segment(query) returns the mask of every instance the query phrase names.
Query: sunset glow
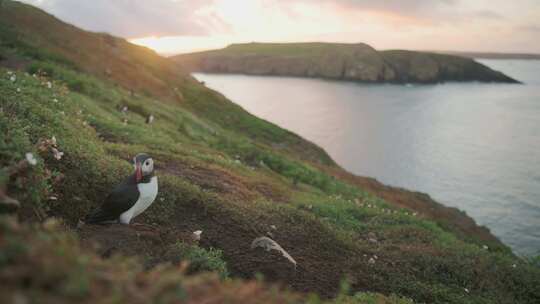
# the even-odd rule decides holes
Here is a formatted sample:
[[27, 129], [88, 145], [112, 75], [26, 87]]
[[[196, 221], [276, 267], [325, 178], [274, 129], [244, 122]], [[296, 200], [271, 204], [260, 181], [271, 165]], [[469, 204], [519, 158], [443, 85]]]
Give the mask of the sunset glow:
[[379, 49], [399, 48], [404, 49], [489, 51], [502, 52], [540, 52], [540, 0], [518, 0], [510, 2], [502, 0], [489, 1], [485, 0], [462, 1], [458, 0], [430, 1], [426, 0], [396, 1], [344, 0], [260, 0], [242, 1], [220, 0], [183, 1], [175, 0], [161, 0], [149, 2], [140, 0], [112, 2], [101, 0], [78, 4], [78, 11], [74, 3], [67, 0], [25, 0], [46, 9], [67, 21], [91, 30], [110, 32], [124, 37], [137, 44], [149, 47], [164, 55], [169, 55], [223, 47], [231, 43], [248, 42], [299, 42], [314, 41], [356, 43], [365, 42]]

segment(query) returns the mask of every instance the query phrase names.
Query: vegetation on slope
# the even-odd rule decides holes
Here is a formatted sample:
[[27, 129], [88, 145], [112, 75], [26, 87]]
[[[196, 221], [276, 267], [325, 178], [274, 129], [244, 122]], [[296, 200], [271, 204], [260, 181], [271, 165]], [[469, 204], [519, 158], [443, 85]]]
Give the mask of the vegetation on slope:
[[[392, 295], [433, 303], [533, 303], [539, 299], [540, 270], [530, 262], [516, 257], [496, 239], [464, 232], [477, 229], [438, 219], [430, 209], [448, 210], [425, 197], [421, 200], [404, 190], [385, 189], [348, 174], [336, 166], [323, 151], [293, 134], [249, 115], [242, 109], [183, 74], [166, 74], [157, 66], [137, 63], [135, 52], [118, 51], [118, 56], [135, 65], [128, 81], [89, 67], [90, 58], [101, 54], [70, 46], [61, 36], [51, 39], [46, 23], [56, 24], [56, 30], [67, 34], [81, 32], [89, 39], [102, 39], [103, 35], [82, 32], [27, 6], [5, 0], [0, 3], [0, 165], [0, 199], [5, 203], [6, 195], [21, 202], [16, 214], [23, 225], [11, 219], [2, 219], [0, 238], [0, 275], [2, 279], [1, 296], [48, 299], [52, 302], [99, 299], [172, 302], [184, 300], [223, 303], [251, 299], [253, 303], [302, 302], [311, 300], [302, 293], [313, 292], [324, 298], [339, 296], [336, 301], [366, 303], [377, 301], [396, 303], [409, 301]], [[135, 221], [148, 228], [112, 226], [76, 226], [79, 220], [102, 201], [108, 190], [131, 171], [130, 158], [141, 150], [150, 153], [156, 161], [160, 183], [160, 193], [154, 205]], [[270, 234], [299, 264], [294, 268], [273, 256], [249, 248], [253, 238]], [[295, 291], [282, 294], [260, 283], [224, 280], [193, 274], [200, 270], [217, 270], [225, 277], [252, 279], [260, 271], [267, 280], [285, 284]], [[161, 83], [176, 84], [177, 99], [141, 81], [149, 73]], [[45, 222], [53, 216], [65, 223], [60, 230], [71, 230], [70, 235], [32, 223]], [[189, 277], [176, 267], [162, 265], [187, 260], [193, 261]], [[190, 243], [191, 231], [203, 230], [199, 245]], [[35, 14], [41, 28], [30, 25]], [[114, 57], [109, 57], [111, 66], [121, 66]], [[151, 114], [156, 118], [152, 125], [144, 121]], [[157, 62], [162, 60], [150, 52], [145, 54]], [[415, 202], [424, 207], [415, 211]], [[341, 288], [344, 279], [350, 288]], [[125, 256], [137, 256], [135, 261]]]

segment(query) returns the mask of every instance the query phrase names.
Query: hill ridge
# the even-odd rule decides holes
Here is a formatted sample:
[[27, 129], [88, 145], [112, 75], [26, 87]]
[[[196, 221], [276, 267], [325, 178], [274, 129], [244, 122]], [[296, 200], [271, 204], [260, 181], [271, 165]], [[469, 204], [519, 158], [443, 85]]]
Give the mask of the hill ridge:
[[457, 56], [440, 54], [433, 52], [424, 52], [401, 50], [378, 51], [364, 43], [335, 43], [319, 42], [297, 43], [253, 43], [233, 44], [222, 49], [178, 55], [172, 57], [186, 69], [192, 71], [223, 73], [236, 73], [254, 75], [311, 77], [372, 83], [436, 83], [450, 81], [469, 81], [518, 83], [518, 81], [471, 59]]

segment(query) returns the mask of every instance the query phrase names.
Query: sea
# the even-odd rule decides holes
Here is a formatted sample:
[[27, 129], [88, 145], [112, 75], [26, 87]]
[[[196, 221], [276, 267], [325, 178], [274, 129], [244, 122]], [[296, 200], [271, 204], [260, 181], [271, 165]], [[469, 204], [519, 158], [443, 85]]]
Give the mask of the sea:
[[337, 163], [350, 172], [360, 175], [373, 177], [386, 184], [427, 193], [440, 203], [461, 209], [474, 218], [478, 224], [486, 226], [518, 255], [531, 256], [540, 254], [540, 60], [483, 60], [479, 61], [524, 83], [523, 84], [451, 83], [428, 85], [365, 84], [315, 79], [196, 73], [192, 75], [209, 87], [220, 92], [252, 114], [292, 131], [324, 148]]

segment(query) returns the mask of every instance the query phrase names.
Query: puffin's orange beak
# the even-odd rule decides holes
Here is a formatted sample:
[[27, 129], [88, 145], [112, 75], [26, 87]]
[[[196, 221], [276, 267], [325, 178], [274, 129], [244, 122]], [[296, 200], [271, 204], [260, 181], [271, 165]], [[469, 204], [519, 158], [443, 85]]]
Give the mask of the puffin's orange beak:
[[136, 165], [136, 170], [135, 174], [136, 180], [137, 183], [141, 181], [142, 179], [142, 170], [141, 165], [142, 164], [138, 163]]

